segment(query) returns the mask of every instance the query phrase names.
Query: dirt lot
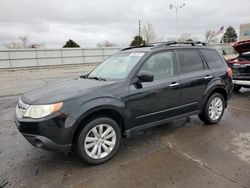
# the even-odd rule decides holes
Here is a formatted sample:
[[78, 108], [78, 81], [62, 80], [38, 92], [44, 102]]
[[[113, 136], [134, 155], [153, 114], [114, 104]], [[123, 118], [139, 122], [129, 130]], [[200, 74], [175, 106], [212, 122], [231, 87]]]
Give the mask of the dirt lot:
[[20, 94], [32, 88], [41, 86], [49, 82], [52, 82], [66, 78], [75, 77], [91, 70], [94, 66], [79, 66], [77, 67], [68, 67], [48, 69], [9, 71], [0, 71], [0, 123], [0, 187], [70, 187], [74, 188], [87, 187], [114, 188], [131, 187], [157, 187], [161, 188], [170, 187], [215, 187], [224, 188], [250, 187], [250, 90], [245, 90], [233, 96], [222, 120], [219, 125], [211, 126], [204, 126], [202, 122], [196, 117], [187, 118], [173, 122], [148, 130], [142, 135], [127, 139], [122, 139], [122, 144], [116, 156], [110, 161], [104, 164], [97, 166], [91, 166], [79, 160], [75, 154], [71, 154], [67, 156], [52, 152], [45, 151], [32, 147], [22, 136], [17, 130], [14, 124], [13, 115], [14, 109], [18, 98]]

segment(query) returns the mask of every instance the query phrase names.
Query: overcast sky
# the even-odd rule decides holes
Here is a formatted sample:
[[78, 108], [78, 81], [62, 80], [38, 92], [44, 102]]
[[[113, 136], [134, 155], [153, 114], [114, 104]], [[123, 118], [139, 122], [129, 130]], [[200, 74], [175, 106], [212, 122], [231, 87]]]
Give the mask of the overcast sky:
[[178, 18], [178, 31], [180, 36], [183, 33], [189, 33], [199, 40], [204, 40], [204, 34], [206, 30], [218, 30], [222, 26], [233, 26], [238, 32], [240, 23], [250, 23], [249, 0], [238, 0], [240, 1], [231, 0], [153, 0], [89, 0], [0, 0], [0, 46], [6, 43], [17, 41], [19, 36], [27, 36], [31, 42], [44, 44], [47, 48], [54, 47], [61, 47], [67, 39], [72, 39], [78, 43], [81, 47], [95, 47], [98, 42], [106, 40], [124, 46], [128, 45], [134, 35], [138, 33], [138, 22], [139, 18], [143, 23], [148, 23], [152, 24], [159, 39], [166, 40], [175, 36], [175, 11], [169, 9], [169, 4], [179, 4], [186, 3], [185, 7], [179, 11]]

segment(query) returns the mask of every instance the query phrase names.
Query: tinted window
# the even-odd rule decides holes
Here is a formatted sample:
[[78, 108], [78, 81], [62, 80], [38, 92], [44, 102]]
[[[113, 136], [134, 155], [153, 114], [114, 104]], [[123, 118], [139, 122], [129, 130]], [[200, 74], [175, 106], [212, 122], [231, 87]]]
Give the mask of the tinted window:
[[149, 71], [153, 73], [154, 75], [154, 80], [157, 80], [172, 76], [174, 75], [174, 70], [173, 53], [171, 52], [161, 52], [163, 53], [158, 53], [151, 56], [143, 65], [140, 71]]
[[203, 62], [197, 50], [178, 50], [177, 52], [177, 56], [179, 64], [180, 69], [180, 73], [187, 73], [192, 72], [199, 71], [203, 69], [204, 69], [203, 64]]
[[224, 63], [219, 55], [216, 51], [212, 50], [202, 50], [202, 52], [206, 60], [209, 67], [210, 68], [214, 68], [223, 67], [224, 65]]

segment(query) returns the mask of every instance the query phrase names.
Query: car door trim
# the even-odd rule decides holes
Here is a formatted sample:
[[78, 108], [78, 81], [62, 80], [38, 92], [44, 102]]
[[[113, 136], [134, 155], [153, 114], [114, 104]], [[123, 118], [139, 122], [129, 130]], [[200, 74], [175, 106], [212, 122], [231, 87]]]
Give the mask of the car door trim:
[[195, 105], [199, 102], [192, 102], [194, 103], [184, 104], [186, 105], [181, 105], [176, 107], [163, 110], [150, 113], [136, 117], [136, 119], [139, 119], [153, 115], [159, 114], [160, 113], [167, 112], [172, 110], [176, 110], [177, 109], [186, 107], [194, 105]]
[[190, 116], [199, 114], [202, 111], [198, 110], [195, 110], [197, 111], [194, 111], [187, 113], [179, 115], [164, 119], [152, 122], [138, 126], [132, 128], [124, 131], [123, 134], [124, 136], [129, 137], [134, 135], [143, 130], [160, 125], [168, 122], [171, 121], [178, 119], [184, 118]]

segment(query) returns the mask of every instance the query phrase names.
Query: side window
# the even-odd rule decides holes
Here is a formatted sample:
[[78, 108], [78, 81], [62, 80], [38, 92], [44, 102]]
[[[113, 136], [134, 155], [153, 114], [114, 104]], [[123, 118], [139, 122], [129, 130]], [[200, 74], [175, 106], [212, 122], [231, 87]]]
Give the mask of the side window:
[[177, 50], [177, 56], [179, 64], [180, 72], [181, 73], [188, 73], [203, 70], [204, 68], [202, 59], [199, 54], [197, 50]]
[[143, 65], [140, 71], [149, 71], [153, 73], [154, 75], [154, 80], [158, 80], [166, 78], [174, 75], [174, 68], [173, 53], [169, 51], [165, 52], [157, 53], [151, 56]]
[[205, 58], [207, 62], [210, 69], [221, 67], [225, 66], [223, 61], [219, 55], [218, 52], [217, 52], [214, 50], [201, 50], [203, 55]]

